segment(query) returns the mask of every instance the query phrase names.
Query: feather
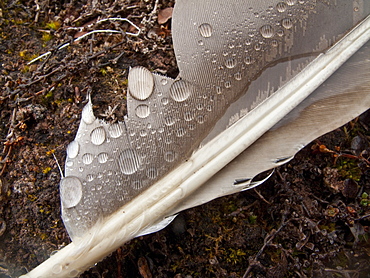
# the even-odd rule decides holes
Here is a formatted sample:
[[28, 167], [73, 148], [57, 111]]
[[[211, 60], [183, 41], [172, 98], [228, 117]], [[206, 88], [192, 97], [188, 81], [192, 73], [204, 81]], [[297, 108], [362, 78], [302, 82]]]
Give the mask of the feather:
[[[94, 115], [90, 98], [82, 113], [82, 119], [75, 139], [67, 148], [65, 175], [60, 184], [63, 220], [73, 242], [23, 277], [74, 277], [105, 257], [125, 242], [139, 235], [161, 229], [181, 210], [198, 205], [218, 197], [250, 188], [259, 184], [250, 182], [256, 174], [286, 162], [301, 148], [315, 138], [347, 122], [370, 107], [369, 89], [370, 47], [370, 5], [364, 3], [363, 10], [354, 12], [346, 0], [337, 1], [326, 6], [314, 1], [287, 4], [273, 0], [255, 2], [253, 7], [246, 7], [244, 1], [178, 0], [173, 13], [173, 41], [180, 74], [176, 80], [155, 74], [142, 67], [130, 69], [127, 100], [128, 114], [124, 121], [113, 124], [97, 119]], [[273, 14], [270, 7], [275, 7]], [[236, 183], [241, 178], [244, 182]], [[340, 21], [332, 20], [339, 17]]]

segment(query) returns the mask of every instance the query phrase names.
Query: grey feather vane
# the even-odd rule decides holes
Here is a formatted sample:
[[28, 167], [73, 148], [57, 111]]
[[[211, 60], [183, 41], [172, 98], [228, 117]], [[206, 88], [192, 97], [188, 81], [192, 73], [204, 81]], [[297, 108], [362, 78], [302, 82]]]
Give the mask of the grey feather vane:
[[177, 0], [173, 16], [173, 39], [176, 57], [180, 73], [176, 80], [152, 73], [141, 66], [130, 69], [127, 100], [128, 114], [124, 121], [111, 124], [94, 117], [91, 99], [83, 110], [80, 124], [75, 140], [68, 146], [64, 177], [60, 183], [63, 221], [73, 242], [24, 277], [75, 277], [129, 240], [139, 235], [160, 230], [180, 211], [207, 202], [215, 198], [250, 188], [258, 184], [250, 181], [259, 173], [287, 162], [304, 146], [317, 137], [340, 126], [370, 108], [370, 1], [361, 1], [361, 9], [353, 9], [352, 0], [322, 1], [249, 1]]

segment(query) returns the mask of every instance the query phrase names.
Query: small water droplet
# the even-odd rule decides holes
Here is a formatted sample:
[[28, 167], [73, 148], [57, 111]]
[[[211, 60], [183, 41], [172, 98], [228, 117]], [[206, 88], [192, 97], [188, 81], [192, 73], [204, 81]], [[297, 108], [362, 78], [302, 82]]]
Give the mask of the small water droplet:
[[131, 186], [132, 186], [133, 189], [138, 190], [142, 188], [143, 186], [142, 182], [139, 180], [138, 181], [134, 181]]
[[203, 124], [205, 120], [205, 117], [202, 115], [198, 115], [200, 116], [197, 116], [196, 120], [199, 124]]
[[133, 98], [140, 100], [144, 100], [148, 98], [152, 94], [154, 86], [154, 79], [151, 73], [148, 69], [138, 66], [140, 67], [135, 67], [130, 70], [128, 77], [128, 88], [130, 93]]
[[73, 158], [77, 157], [77, 156], [79, 152], [79, 143], [77, 141], [73, 141], [68, 145], [67, 150], [67, 156], [72, 159]]
[[265, 25], [261, 27], [260, 30], [261, 35], [265, 38], [270, 38], [274, 36], [274, 31], [271, 25]]
[[202, 46], [203, 44], [204, 46], [204, 42], [201, 40], [199, 40], [198, 43], [198, 45]]
[[145, 104], [141, 104], [136, 107], [135, 112], [137, 116], [137, 117], [141, 118], [145, 118], [149, 116], [150, 112], [150, 110], [149, 106]]
[[278, 41], [277, 40], [273, 40], [272, 39], [271, 44], [273, 47], [277, 47], [278, 45]]
[[281, 24], [285, 29], [289, 29], [293, 27], [293, 22], [291, 18], [284, 18], [281, 22]]
[[161, 99], [161, 102], [163, 105], [167, 105], [169, 103], [169, 99], [165, 97]]
[[233, 49], [235, 46], [235, 44], [231, 43], [229, 43], [228, 46], [229, 49]]
[[108, 129], [109, 135], [113, 138], [117, 138], [121, 136], [123, 132], [121, 125], [122, 124], [116, 123], [112, 124], [108, 127]]
[[94, 157], [91, 153], [87, 153], [82, 156], [82, 160], [85, 165], [88, 165], [92, 163]]
[[90, 136], [91, 142], [95, 145], [102, 145], [106, 138], [106, 133], [103, 127], [97, 127], [91, 132]]
[[147, 136], [147, 131], [145, 130], [141, 130], [139, 133], [141, 137], [143, 137]]
[[231, 82], [229, 81], [227, 81], [224, 83], [225, 87], [226, 88], [230, 88], [231, 86]]
[[201, 24], [198, 28], [201, 35], [202, 36], [206, 38], [211, 37], [212, 35], [212, 27], [211, 25], [207, 23], [202, 23], [204, 24]]
[[163, 86], [167, 85], [168, 82], [167, 79], [163, 78], [162, 80], [161, 78], [161, 83]]
[[149, 179], [155, 179], [158, 175], [158, 170], [155, 168], [153, 167], [148, 169], [146, 174]]
[[213, 109], [212, 105], [207, 105], [206, 108], [207, 111], [211, 112]]
[[277, 11], [281, 13], [285, 12], [287, 8], [287, 4], [283, 2], [278, 2], [280, 3], [277, 3], [276, 7]]
[[94, 175], [92, 174], [88, 174], [86, 177], [87, 181], [91, 182], [92, 181], [94, 180]]
[[220, 86], [216, 86], [216, 93], [218, 94], [222, 94], [222, 90]]
[[174, 124], [175, 122], [174, 118], [171, 116], [169, 116], [165, 118], [165, 124], [168, 126], [170, 126]]
[[170, 89], [170, 95], [174, 101], [180, 102], [184, 101], [189, 98], [190, 94], [191, 96], [192, 89], [190, 84], [183, 80], [179, 80], [179, 81], [173, 83]]
[[99, 163], [103, 163], [102, 164], [107, 162], [108, 160], [108, 154], [104, 152], [103, 153], [99, 153], [97, 157]]
[[195, 112], [189, 111], [184, 113], [184, 117], [185, 121], [190, 121], [194, 119], [194, 113]]
[[200, 111], [201, 110], [203, 109], [203, 104], [202, 103], [198, 103], [196, 106], [196, 109]]
[[68, 177], [63, 178], [60, 183], [60, 194], [63, 205], [67, 208], [71, 208], [76, 206], [80, 201], [82, 197], [82, 185], [80, 180], [76, 177], [72, 176], [68, 176]]
[[286, 0], [287, 5], [292, 6], [296, 4], [297, 0]]
[[234, 78], [239, 81], [242, 79], [242, 76], [240, 72], [238, 72], [234, 74]]
[[244, 63], [248, 65], [252, 64], [253, 61], [251, 56], [248, 56], [244, 59]]
[[284, 35], [284, 31], [282, 30], [278, 30], [277, 33], [278, 36], [281, 37]]
[[140, 163], [139, 158], [135, 150], [133, 149], [126, 149], [119, 155], [118, 162], [121, 172], [126, 175], [130, 175], [134, 173], [139, 169]]
[[176, 135], [177, 137], [181, 137], [185, 135], [186, 131], [184, 128], [180, 128], [176, 130]]
[[252, 41], [252, 40], [248, 38], [248, 39], [245, 40], [245, 44], [247, 45], [251, 45]]
[[176, 155], [174, 151], [167, 151], [164, 155], [164, 157], [165, 161], [169, 162], [173, 162], [175, 159], [175, 157]]
[[225, 66], [230, 69], [235, 67], [237, 63], [236, 59], [232, 58], [227, 60], [226, 59]]

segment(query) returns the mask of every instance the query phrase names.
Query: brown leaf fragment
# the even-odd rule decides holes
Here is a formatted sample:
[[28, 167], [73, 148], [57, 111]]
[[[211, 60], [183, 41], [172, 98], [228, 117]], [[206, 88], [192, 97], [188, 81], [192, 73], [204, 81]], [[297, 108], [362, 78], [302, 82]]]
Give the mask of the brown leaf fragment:
[[169, 7], [159, 11], [158, 16], [158, 22], [159, 24], [163, 24], [167, 22], [171, 17], [172, 19], [173, 8], [171, 7]]

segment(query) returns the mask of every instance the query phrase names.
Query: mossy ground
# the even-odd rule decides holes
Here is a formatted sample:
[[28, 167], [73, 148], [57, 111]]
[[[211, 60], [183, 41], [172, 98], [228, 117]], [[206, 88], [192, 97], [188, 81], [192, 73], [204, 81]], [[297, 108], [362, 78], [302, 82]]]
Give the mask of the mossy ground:
[[[0, 133], [1, 145], [0, 161], [0, 277], [17, 277], [41, 263], [52, 253], [70, 242], [61, 220], [58, 187], [60, 176], [54, 155], [63, 167], [66, 146], [74, 137], [87, 93], [91, 92], [96, 113], [111, 120], [121, 119], [126, 112], [125, 97], [129, 67], [140, 65], [173, 77], [178, 75], [171, 42], [170, 23], [157, 24], [157, 11], [174, 5], [174, 1], [159, 1], [155, 9], [154, 1], [123, 0], [77, 1], [72, 0], [58, 1], [5, 0], [0, 2]], [[205, 205], [184, 212], [167, 228], [157, 233], [132, 240], [87, 272], [81, 277], [241, 277], [247, 272], [250, 277], [369, 277], [370, 243], [369, 239], [370, 213], [370, 173], [368, 161], [370, 116], [368, 112], [360, 118], [310, 144], [287, 164], [277, 169], [271, 178], [257, 189], [222, 198]], [[111, 23], [94, 26], [96, 18], [127, 17], [144, 30], [139, 37], [126, 37], [119, 34], [97, 34], [56, 52], [57, 46], [95, 28], [135, 31], [129, 24]], [[50, 58], [28, 65], [29, 61], [48, 51], [52, 51]]]

